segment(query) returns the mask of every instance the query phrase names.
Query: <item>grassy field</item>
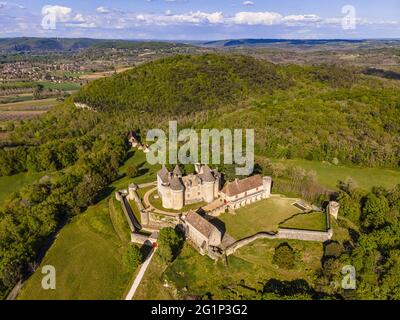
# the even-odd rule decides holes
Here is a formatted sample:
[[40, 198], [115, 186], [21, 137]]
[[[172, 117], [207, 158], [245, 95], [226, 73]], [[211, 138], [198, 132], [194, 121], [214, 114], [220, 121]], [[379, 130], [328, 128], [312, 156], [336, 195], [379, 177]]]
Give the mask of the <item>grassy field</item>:
[[236, 210], [236, 214], [226, 213], [222, 214], [219, 218], [225, 225], [227, 234], [228, 233], [237, 240], [254, 234], [263, 231], [277, 231], [279, 224], [285, 220], [297, 214], [302, 213], [302, 211], [291, 204], [295, 201], [293, 199], [283, 198], [274, 198], [262, 200], [240, 209]]
[[322, 212], [314, 212], [312, 213], [302, 214], [293, 216], [293, 217], [281, 224], [281, 227], [288, 228], [297, 229], [301, 229], [317, 231], [327, 231], [326, 214]]
[[308, 171], [313, 170], [317, 173], [318, 182], [325, 186], [332, 189], [336, 189], [337, 183], [340, 180], [345, 180], [350, 177], [357, 182], [359, 186], [367, 190], [374, 186], [382, 186], [390, 188], [400, 183], [400, 170], [380, 168], [368, 168], [344, 166], [338, 165], [339, 166], [324, 162], [301, 160], [275, 160], [272, 162], [277, 162], [291, 166], [298, 166], [303, 168]]
[[139, 170], [139, 176], [134, 178], [130, 178], [126, 176], [118, 181], [118, 182], [113, 184], [116, 188], [125, 189], [130, 185], [128, 184], [133, 182], [137, 184], [141, 184], [156, 181], [157, 172], [161, 169], [161, 165], [156, 165], [154, 166], [149, 164], [146, 159], [146, 155], [141, 151], [132, 152], [132, 156], [126, 161], [119, 171], [122, 174], [126, 173], [128, 166], [136, 166]]
[[13, 193], [19, 190], [24, 186], [32, 183], [40, 178], [46, 174], [44, 173], [21, 173], [12, 176], [8, 176], [0, 177], [0, 207], [1, 207], [5, 199]]
[[[257, 289], [261, 289], [264, 283], [271, 279], [288, 280], [304, 279], [311, 283], [314, 274], [320, 266], [320, 260], [323, 250], [322, 243], [311, 242], [270, 240], [259, 240], [239, 250], [234, 254], [228, 257], [228, 264], [226, 265], [221, 261], [215, 262], [206, 256], [202, 256], [188, 244], [185, 244], [181, 253], [175, 261], [162, 273], [163, 269], [155, 263], [151, 265], [138, 289], [135, 299], [167, 299], [174, 294], [175, 287], [182, 295], [208, 296], [213, 299], [227, 299], [229, 292], [226, 288], [243, 282], [247, 286]], [[295, 267], [291, 270], [280, 269], [272, 263], [274, 248], [283, 242], [287, 242], [293, 247], [297, 254]], [[162, 285], [166, 279], [171, 288], [167, 288]]]
[[164, 287], [163, 284], [164, 284], [163, 275], [165, 268], [159, 261], [156, 256], [155, 256], [151, 262], [132, 300], [168, 300], [175, 299], [174, 293], [170, 290]]
[[[110, 215], [108, 198], [91, 207], [84, 213], [76, 217], [62, 229], [38, 269], [28, 280], [19, 294], [18, 299], [117, 299], [121, 299], [131, 276], [130, 272], [126, 269], [122, 262], [122, 256], [128, 245], [127, 240], [121, 240], [115, 230]], [[57, 290], [43, 290], [41, 286], [42, 275], [40, 271], [43, 265], [53, 265], [56, 269]], [[114, 221], [125, 221], [121, 217]], [[118, 228], [123, 230], [123, 225]], [[117, 210], [115, 214], [121, 214]]]
[[[132, 281], [133, 273], [128, 271], [123, 264], [122, 257], [129, 243], [129, 237], [130, 231], [122, 211], [114, 199], [114, 191], [122, 188], [126, 188], [130, 182], [139, 183], [153, 181], [152, 173], [142, 171], [143, 175], [134, 179], [123, 178], [110, 185], [110, 192], [103, 200], [80, 215], [76, 217], [61, 230], [52, 246], [48, 251], [38, 270], [28, 279], [20, 293], [18, 299], [122, 299], [129, 285]], [[41, 289], [42, 275], [40, 271], [43, 265], [54, 265], [57, 273], [57, 289], [48, 291]], [[120, 173], [125, 174], [128, 164], [141, 164], [145, 156], [141, 152], [136, 154], [121, 168]]]

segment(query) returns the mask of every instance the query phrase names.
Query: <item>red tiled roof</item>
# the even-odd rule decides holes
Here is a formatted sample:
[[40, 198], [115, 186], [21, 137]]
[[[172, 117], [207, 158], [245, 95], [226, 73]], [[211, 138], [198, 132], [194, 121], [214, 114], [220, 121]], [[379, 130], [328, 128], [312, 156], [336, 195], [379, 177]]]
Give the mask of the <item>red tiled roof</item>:
[[233, 182], [228, 182], [222, 190], [221, 192], [231, 197], [259, 187], [263, 186], [263, 180], [262, 176], [258, 175], [256, 175], [240, 180], [236, 180]]

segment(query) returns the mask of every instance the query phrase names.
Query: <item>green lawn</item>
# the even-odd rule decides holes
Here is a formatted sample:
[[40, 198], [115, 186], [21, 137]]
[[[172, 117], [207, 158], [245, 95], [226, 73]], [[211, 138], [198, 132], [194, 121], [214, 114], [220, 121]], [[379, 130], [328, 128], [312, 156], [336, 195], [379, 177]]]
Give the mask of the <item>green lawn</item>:
[[123, 189], [127, 189], [128, 185], [131, 183], [141, 184], [156, 181], [157, 172], [161, 169], [161, 165], [151, 165], [147, 162], [145, 153], [141, 151], [132, 151], [133, 155], [128, 159], [120, 169], [119, 173], [123, 174], [126, 173], [128, 167], [134, 165], [139, 169], [139, 176], [134, 178], [130, 178], [126, 176], [113, 184], [116, 188]]
[[[119, 204], [114, 199], [115, 195], [113, 190], [107, 197], [94, 206], [90, 207], [87, 211], [76, 217], [61, 230], [56, 240], [48, 251], [40, 267], [26, 282], [18, 298], [23, 299], [122, 299], [134, 275], [126, 269], [122, 262], [122, 256], [129, 244], [129, 228]], [[57, 273], [57, 290], [47, 291], [41, 288], [42, 275], [40, 271], [43, 265], [54, 265]], [[144, 175], [133, 179], [123, 178], [115, 182], [111, 186], [114, 190], [126, 188], [130, 182], [140, 183], [153, 181], [152, 173], [142, 171]], [[140, 151], [127, 161], [131, 163], [142, 163], [144, 156]], [[125, 173], [127, 163], [121, 168], [120, 173]]]
[[8, 196], [10, 196], [14, 192], [20, 190], [23, 186], [28, 185], [41, 178], [46, 173], [22, 173], [11, 176], [6, 176], [0, 177], [0, 208]]
[[[127, 248], [128, 242], [121, 240], [115, 231], [111, 220], [107, 198], [96, 205], [91, 207], [84, 213], [76, 217], [61, 230], [56, 240], [47, 253], [39, 268], [28, 280], [19, 294], [18, 299], [121, 299], [130, 279], [131, 274], [122, 263], [122, 255]], [[43, 265], [53, 265], [56, 269], [56, 290], [43, 290], [41, 286], [42, 275], [40, 271]]]
[[301, 160], [295, 159], [297, 160], [273, 160], [273, 162], [278, 162], [286, 165], [303, 167], [306, 171], [314, 170], [317, 174], [318, 181], [325, 186], [332, 189], [336, 189], [338, 180], [345, 180], [350, 177], [357, 182], [359, 186], [367, 190], [374, 186], [383, 186], [389, 188], [391, 188], [400, 183], [400, 170], [381, 168], [372, 168], [354, 167], [338, 165], [338, 166], [325, 162]]
[[279, 224], [294, 215], [303, 212], [291, 204], [295, 201], [293, 199], [274, 197], [273, 198], [262, 200], [237, 210], [235, 215], [228, 213], [223, 214], [218, 218], [225, 223], [226, 231], [228, 233], [237, 240], [254, 234], [263, 231], [277, 231]]
[[326, 214], [322, 212], [313, 212], [311, 213], [302, 214], [293, 216], [293, 217], [281, 224], [281, 227], [288, 228], [299, 229], [303, 229], [317, 231], [326, 231], [327, 229], [326, 218]]
[[132, 300], [170, 300], [175, 298], [174, 293], [170, 290], [164, 287], [163, 275], [165, 268], [159, 261], [155, 255], [152, 260]]

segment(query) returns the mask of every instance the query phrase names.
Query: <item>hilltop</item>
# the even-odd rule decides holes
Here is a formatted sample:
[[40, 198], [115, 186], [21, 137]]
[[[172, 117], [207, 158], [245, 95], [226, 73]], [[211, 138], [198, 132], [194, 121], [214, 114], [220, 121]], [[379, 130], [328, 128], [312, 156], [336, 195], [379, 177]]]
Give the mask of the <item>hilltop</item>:
[[210, 54], [204, 55], [181, 55], [158, 60], [106, 79], [97, 80], [83, 87], [74, 100], [86, 104], [93, 108], [102, 111], [128, 110], [140, 112], [179, 114], [186, 114], [204, 110], [215, 109], [222, 105], [232, 104], [257, 93], [265, 93], [275, 89], [288, 87], [290, 81], [280, 73], [278, 67], [270, 63], [243, 56], [229, 56]]

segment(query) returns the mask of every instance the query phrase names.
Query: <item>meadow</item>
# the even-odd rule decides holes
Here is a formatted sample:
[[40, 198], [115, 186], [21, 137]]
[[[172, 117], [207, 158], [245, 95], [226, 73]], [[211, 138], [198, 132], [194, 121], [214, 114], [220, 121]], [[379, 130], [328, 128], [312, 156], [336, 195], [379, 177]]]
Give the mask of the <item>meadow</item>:
[[[134, 276], [123, 264], [122, 257], [130, 243], [130, 231], [120, 205], [115, 199], [114, 191], [127, 187], [130, 182], [140, 183], [151, 182], [154, 178], [154, 169], [142, 164], [145, 157], [142, 152], [137, 152], [131, 156], [120, 170], [121, 178], [110, 185], [105, 192], [102, 200], [95, 205], [90, 207], [83, 213], [75, 217], [60, 231], [51, 247], [47, 252], [37, 271], [27, 280], [18, 296], [18, 299], [100, 299], [123, 299], [128, 287]], [[56, 266], [57, 278], [57, 290], [42, 290], [41, 285], [42, 275], [40, 271], [43, 265], [50, 265]], [[131, 165], [136, 165], [142, 169], [142, 176], [132, 179], [125, 176], [127, 167]]]
[[387, 188], [391, 188], [400, 183], [400, 170], [396, 169], [383, 168], [379, 167], [363, 167], [336, 165], [327, 162], [311, 161], [298, 159], [292, 160], [282, 160], [272, 159], [272, 162], [276, 163], [280, 163], [286, 166], [298, 166], [308, 171], [312, 170], [316, 172], [318, 182], [328, 188], [335, 190], [339, 180], [344, 181], [349, 178], [352, 178], [358, 185], [360, 187], [366, 190], [370, 190], [374, 186], [382, 186]]
[[[91, 207], [84, 213], [72, 219], [59, 233], [38, 269], [25, 283], [17, 298], [23, 300], [93, 299], [122, 299], [126, 288], [132, 275], [122, 262], [122, 256], [130, 243], [125, 239], [121, 240], [114, 228], [109, 211], [108, 200], [105, 199], [96, 205]], [[45, 290], [41, 288], [42, 275], [40, 271], [44, 265], [53, 265], [56, 269], [57, 285], [56, 290]], [[124, 222], [123, 217], [118, 217], [115, 221]], [[116, 214], [123, 215], [118, 210]], [[121, 226], [121, 231], [125, 228]]]
[[12, 193], [20, 190], [23, 186], [31, 184], [46, 174], [44, 173], [22, 173], [11, 176], [6, 176], [0, 177], [0, 208], [4, 202]]

